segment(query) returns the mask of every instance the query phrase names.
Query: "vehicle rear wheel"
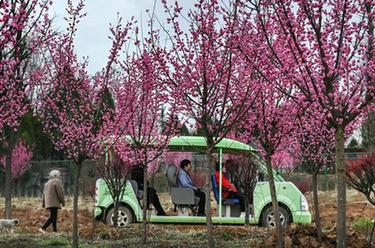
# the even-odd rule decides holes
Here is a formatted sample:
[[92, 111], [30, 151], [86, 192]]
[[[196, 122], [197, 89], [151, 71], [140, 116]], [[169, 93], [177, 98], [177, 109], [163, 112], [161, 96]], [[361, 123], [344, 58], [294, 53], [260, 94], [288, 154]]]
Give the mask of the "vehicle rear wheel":
[[[272, 205], [271, 205], [263, 211], [261, 222], [262, 226], [265, 227], [269, 227], [276, 228], [276, 225], [275, 216], [273, 212]], [[290, 224], [290, 220], [291, 220], [289, 211], [284, 207], [283, 206], [279, 206], [278, 208], [280, 217], [281, 225], [285, 227], [286, 226]]]
[[[119, 206], [118, 213], [117, 224], [120, 228], [121, 227], [131, 224], [133, 221], [133, 215], [131, 211], [128, 207], [124, 206]], [[114, 215], [114, 208], [111, 208], [108, 212], [106, 218], [106, 223], [112, 225], [113, 225]]]

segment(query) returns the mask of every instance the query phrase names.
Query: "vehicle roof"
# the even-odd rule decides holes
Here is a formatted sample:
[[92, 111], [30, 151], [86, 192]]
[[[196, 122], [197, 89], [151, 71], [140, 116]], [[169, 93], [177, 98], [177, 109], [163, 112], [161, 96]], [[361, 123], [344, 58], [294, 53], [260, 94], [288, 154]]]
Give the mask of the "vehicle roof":
[[[168, 146], [169, 150], [178, 151], [204, 152], [207, 147], [207, 142], [205, 137], [201, 136], [175, 136], [177, 137], [172, 137]], [[246, 144], [239, 141], [234, 140], [227, 138], [223, 138], [215, 147], [217, 150], [222, 149], [226, 152], [241, 153], [248, 153], [257, 152], [254, 148]]]

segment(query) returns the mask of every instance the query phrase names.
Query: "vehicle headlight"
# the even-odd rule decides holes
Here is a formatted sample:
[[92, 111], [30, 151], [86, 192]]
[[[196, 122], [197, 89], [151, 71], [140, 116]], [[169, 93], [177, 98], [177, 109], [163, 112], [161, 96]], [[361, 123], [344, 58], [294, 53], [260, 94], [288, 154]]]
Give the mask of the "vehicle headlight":
[[307, 200], [304, 195], [301, 195], [301, 211], [308, 211], [308, 204]]

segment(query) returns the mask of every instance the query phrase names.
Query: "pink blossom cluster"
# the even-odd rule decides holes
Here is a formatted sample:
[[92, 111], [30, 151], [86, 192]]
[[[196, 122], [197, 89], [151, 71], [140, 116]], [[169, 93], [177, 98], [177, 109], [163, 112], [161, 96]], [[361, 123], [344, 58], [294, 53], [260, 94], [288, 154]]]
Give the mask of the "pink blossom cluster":
[[320, 1], [312, 1], [280, 2], [271, 5], [268, 12], [257, 9], [258, 21], [257, 25], [250, 24], [258, 30], [263, 44], [268, 44], [262, 52], [263, 61], [273, 67], [273, 76], [268, 77], [272, 82], [275, 77], [284, 78], [283, 84], [293, 87], [293, 92], [300, 107], [307, 108], [317, 108], [323, 111], [328, 125], [335, 127], [340, 125], [346, 126], [358, 118], [362, 118], [373, 105], [374, 94], [374, 51], [373, 46], [374, 34], [369, 32], [368, 25], [373, 22], [374, 10], [366, 10], [368, 6], [374, 5], [374, 1], [329, 1], [324, 3]]
[[[342, 127], [346, 136], [352, 133], [366, 113], [374, 107], [374, 63], [373, 30], [369, 29], [374, 17], [374, 1], [281, 1], [274, 3], [265, 1], [261, 2], [252, 2], [247, 5], [240, 5], [242, 27], [238, 30], [242, 38], [238, 44], [247, 64], [252, 64], [254, 74], [262, 88], [254, 107], [255, 118], [249, 116], [249, 120], [244, 125], [245, 130], [238, 134], [243, 139], [252, 141], [260, 147], [264, 156], [267, 150], [271, 156], [281, 157], [298, 153], [300, 158], [308, 156], [315, 161], [323, 162], [334, 145], [335, 130]], [[301, 141], [309, 146], [302, 149], [298, 146]], [[302, 136], [304, 141], [298, 139]]]
[[287, 151], [283, 150], [279, 152], [276, 152], [272, 157], [272, 164], [274, 168], [293, 169], [297, 164], [295, 158]]
[[192, 160], [192, 153], [184, 152], [166, 152], [164, 155], [164, 159], [166, 166], [170, 165], [174, 165], [178, 167], [179, 167], [181, 161], [185, 159]]
[[[120, 17], [110, 29], [112, 44], [106, 67], [92, 78], [88, 76], [86, 69], [87, 61], [79, 63], [74, 51], [74, 38], [84, 5], [81, 0], [75, 8], [72, 1], [68, 1], [69, 26], [67, 32], [54, 36], [41, 49], [49, 53], [42, 68], [34, 74], [40, 83], [37, 88], [40, 98], [36, 105], [57, 148], [67, 151], [70, 158], [89, 157], [104, 153], [105, 147], [116, 150], [122, 159], [145, 166], [155, 162], [165, 150], [171, 135], [176, 133], [178, 116], [190, 121], [205, 134], [211, 146], [225, 137], [235, 137], [254, 144], [259, 148], [262, 155], [270, 158], [275, 166], [290, 166], [307, 158], [323, 165], [334, 142], [335, 129], [343, 125], [344, 133], [349, 134], [359, 124], [361, 119], [373, 105], [374, 89], [373, 83], [374, 67], [373, 51], [369, 46], [373, 41], [373, 34], [367, 32], [368, 21], [375, 14], [366, 12], [366, 6], [374, 1], [354, 1], [285, 1], [274, 3], [267, 1], [245, 4], [241, 1], [230, 1], [226, 7], [215, 1], [198, 1], [186, 16], [178, 2], [168, 6], [167, 0], [162, 2], [167, 16], [165, 30], [169, 38], [167, 46], [161, 45], [160, 30], [154, 30], [154, 15], [150, 15], [150, 30], [142, 39], [133, 19], [124, 26]], [[113, 106], [103, 99], [112, 98]], [[125, 49], [129, 45], [135, 46], [134, 50]], [[183, 21], [189, 22], [186, 29]]]
[[68, 1], [68, 6], [67, 11], [70, 16], [67, 31], [51, 37], [41, 48], [42, 53], [47, 52], [48, 55], [38, 73], [39, 84], [36, 89], [40, 95], [35, 107], [43, 120], [46, 132], [49, 133], [56, 148], [65, 152], [69, 158], [80, 161], [102, 155], [104, 147], [103, 140], [107, 132], [105, 128], [106, 124], [110, 122], [112, 112], [105, 100], [105, 94], [108, 90], [108, 83], [112, 75], [111, 66], [113, 54], [117, 52], [116, 47], [121, 45], [121, 39], [126, 35], [127, 29], [120, 33], [121, 37], [115, 37], [111, 51], [110, 61], [105, 69], [92, 78], [87, 74], [87, 61], [79, 62], [74, 50], [74, 39], [78, 23], [86, 14], [81, 12], [85, 4], [81, 1], [74, 7], [72, 1]]
[[[201, 129], [207, 137], [214, 137], [213, 141], [208, 140], [208, 143], [217, 143], [239, 124], [239, 120], [245, 119], [252, 104], [257, 96], [258, 86], [252, 77], [252, 64], [246, 63], [237, 48], [241, 38], [236, 31], [240, 24], [238, 19], [232, 18], [233, 5], [228, 9], [223, 8], [218, 1], [200, 1], [195, 4], [193, 9], [188, 12], [186, 19], [182, 13], [182, 9], [177, 2], [169, 7], [165, 0], [164, 7], [168, 16], [167, 21], [171, 31], [169, 33], [171, 47], [161, 59], [168, 66], [162, 71], [171, 89], [171, 95], [177, 102], [179, 106], [179, 113], [188, 119], [193, 119], [195, 127]], [[184, 31], [180, 26], [187, 18], [188, 22], [188, 30]]]
[[[127, 159], [131, 158], [135, 164], [146, 167], [151, 171], [157, 170], [159, 163], [159, 159], [165, 150], [168, 144], [172, 134], [174, 134], [177, 127], [177, 120], [175, 113], [176, 106], [168, 95], [168, 92], [160, 71], [161, 66], [155, 58], [155, 53], [144, 50], [139, 54], [135, 53], [128, 57], [120, 63], [123, 73], [121, 77], [121, 83], [115, 92], [117, 117], [120, 129], [117, 133], [119, 137], [115, 146], [117, 151], [122, 159]], [[167, 108], [168, 112], [164, 112]]]
[[[11, 172], [12, 178], [16, 179], [21, 177], [30, 167], [30, 161], [33, 155], [33, 153], [26, 147], [25, 142], [21, 140], [18, 143], [14, 148], [12, 152], [12, 157]], [[6, 158], [7, 157], [3, 156], [0, 158], [0, 162], [3, 166], [5, 171], [5, 164]]]
[[34, 84], [33, 76], [33, 68], [29, 69], [29, 61], [38, 46], [42, 43], [45, 38], [40, 31], [42, 29], [48, 29], [47, 22], [42, 18], [47, 12], [50, 4], [49, 1], [25, 1], [17, 0], [15, 1], [5, 0], [0, 2], [0, 66], [1, 70], [0, 77], [0, 134], [5, 126], [17, 132], [20, 122], [20, 118], [29, 110], [30, 106], [28, 103], [30, 86]]

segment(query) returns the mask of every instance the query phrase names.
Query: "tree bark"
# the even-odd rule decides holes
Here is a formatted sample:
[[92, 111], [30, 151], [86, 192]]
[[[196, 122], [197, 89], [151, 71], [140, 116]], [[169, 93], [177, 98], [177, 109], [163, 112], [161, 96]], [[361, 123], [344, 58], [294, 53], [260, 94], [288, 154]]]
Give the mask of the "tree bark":
[[277, 232], [277, 245], [279, 248], [283, 248], [284, 246], [283, 232], [283, 228], [281, 225], [280, 221], [280, 217], [276, 192], [275, 182], [273, 177], [273, 173], [271, 160], [271, 156], [267, 154], [266, 157], [266, 163], [268, 176], [270, 191], [272, 202], [272, 206], [275, 219], [276, 226]]
[[[213, 171], [214, 165], [214, 160], [212, 154], [212, 149], [209, 148], [208, 153], [208, 169], [206, 175], [205, 193], [206, 195], [205, 207], [205, 211], [207, 223], [207, 232], [208, 244], [210, 248], [214, 248], [213, 230], [213, 226], [211, 212], [211, 203], [210, 194], [212, 186], [210, 185], [212, 184], [211, 179], [211, 172]], [[208, 143], [208, 147], [213, 147], [209, 145]]]
[[249, 214], [250, 216], [250, 211], [248, 197], [246, 196], [244, 200], [245, 204], [245, 225], [248, 226], [250, 225]]
[[21, 177], [17, 179], [17, 192], [18, 190], [17, 195], [17, 197], [22, 197], [23, 195], [22, 189], [23, 189], [21, 182], [22, 181], [22, 177]]
[[313, 172], [312, 179], [313, 194], [313, 198], [314, 210], [315, 210], [314, 214], [315, 222], [317, 230], [317, 237], [319, 242], [322, 242], [322, 234], [320, 217], [320, 213], [318, 197], [317, 177], [317, 172]]
[[114, 203], [114, 212], [113, 223], [114, 227], [116, 227], [117, 229], [118, 225], [118, 217], [119, 201], [119, 197], [117, 196], [115, 196]]
[[5, 218], [7, 219], [11, 219], [12, 217], [11, 195], [11, 164], [12, 158], [11, 153], [12, 153], [10, 149], [8, 148], [6, 156], [6, 165], [5, 184]]
[[336, 170], [337, 198], [337, 227], [336, 225], [337, 233], [337, 247], [342, 248], [346, 247], [346, 187], [346, 183], [345, 178], [346, 170], [344, 162], [344, 127], [340, 124], [336, 129], [335, 136], [336, 158], [335, 160]]
[[368, 242], [368, 246], [371, 247], [373, 236], [375, 229], [375, 219], [373, 219], [373, 223], [370, 235]]
[[79, 186], [79, 181], [82, 167], [83, 161], [80, 161], [76, 163], [76, 174], [74, 180], [74, 190], [73, 194], [74, 198], [73, 199], [73, 224], [72, 243], [72, 247], [74, 248], [78, 248], [78, 206]]
[[146, 244], [147, 240], [147, 218], [146, 220], [147, 215], [147, 211], [148, 207], [147, 202], [148, 195], [147, 188], [148, 187], [147, 182], [147, 166], [144, 166], [143, 171], [144, 176], [144, 180], [143, 191], [144, 189], [143, 198], [143, 211], [142, 230], [143, 228], [142, 237], [142, 244]]
[[15, 134], [10, 129], [9, 134], [7, 141], [6, 154], [6, 159], [5, 180], [5, 218], [7, 219], [11, 219], [12, 217], [12, 205], [11, 201], [12, 195], [11, 191], [12, 189], [12, 177], [11, 173], [12, 155], [13, 149], [15, 145]]

